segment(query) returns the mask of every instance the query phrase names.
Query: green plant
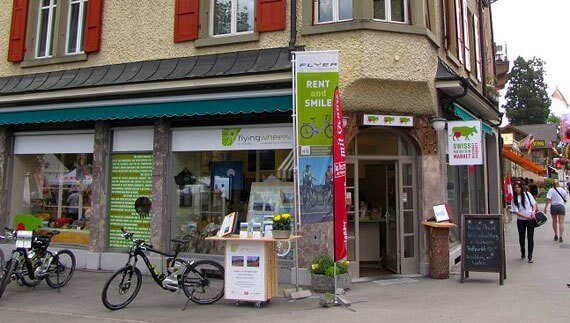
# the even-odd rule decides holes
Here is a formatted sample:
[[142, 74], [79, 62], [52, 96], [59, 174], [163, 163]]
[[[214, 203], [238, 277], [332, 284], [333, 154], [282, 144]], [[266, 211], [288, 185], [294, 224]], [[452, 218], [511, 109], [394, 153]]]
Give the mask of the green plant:
[[291, 230], [291, 215], [287, 213], [286, 213], [279, 215], [275, 215], [273, 218], [273, 222], [272, 229], [275, 230]]
[[550, 188], [555, 187], [556, 183], [556, 180], [552, 178], [546, 178], [544, 182], [543, 188], [544, 186], [545, 191], [548, 191]]
[[[314, 258], [310, 270], [314, 275], [325, 275], [330, 277], [334, 277], [334, 261], [329, 255], [325, 253], [318, 256]], [[336, 271], [337, 275], [344, 274], [348, 272], [349, 265], [349, 261], [346, 260], [336, 261]]]

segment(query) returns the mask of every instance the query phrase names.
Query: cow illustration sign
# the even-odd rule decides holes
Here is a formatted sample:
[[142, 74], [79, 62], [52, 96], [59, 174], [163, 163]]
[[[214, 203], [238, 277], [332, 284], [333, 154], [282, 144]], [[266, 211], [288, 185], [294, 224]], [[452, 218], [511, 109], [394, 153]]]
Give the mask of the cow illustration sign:
[[482, 165], [483, 161], [482, 142], [482, 127], [480, 121], [450, 121], [448, 124], [448, 145], [449, 165]]

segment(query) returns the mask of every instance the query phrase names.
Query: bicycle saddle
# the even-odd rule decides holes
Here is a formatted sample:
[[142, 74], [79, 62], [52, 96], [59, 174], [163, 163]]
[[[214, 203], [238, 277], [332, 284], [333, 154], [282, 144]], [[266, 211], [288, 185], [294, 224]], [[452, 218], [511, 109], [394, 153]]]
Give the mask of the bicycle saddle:
[[170, 239], [170, 241], [174, 243], [185, 244], [189, 242], [190, 242], [190, 240], [186, 240], [174, 239]]

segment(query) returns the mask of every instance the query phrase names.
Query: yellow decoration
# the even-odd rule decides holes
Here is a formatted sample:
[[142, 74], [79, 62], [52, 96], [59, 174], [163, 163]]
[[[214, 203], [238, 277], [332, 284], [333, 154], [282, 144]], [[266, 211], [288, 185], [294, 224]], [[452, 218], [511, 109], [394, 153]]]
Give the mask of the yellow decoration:
[[274, 217], [274, 221], [280, 221], [281, 220], [281, 216], [279, 215], [277, 215]]

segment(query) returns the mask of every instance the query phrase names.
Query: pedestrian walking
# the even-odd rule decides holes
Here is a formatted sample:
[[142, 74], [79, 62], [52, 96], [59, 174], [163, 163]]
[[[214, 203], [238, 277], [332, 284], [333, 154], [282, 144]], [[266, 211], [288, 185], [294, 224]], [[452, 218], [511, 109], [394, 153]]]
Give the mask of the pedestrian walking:
[[555, 186], [549, 189], [546, 196], [547, 200], [544, 209], [544, 213], [546, 213], [547, 208], [550, 204], [550, 211], [552, 218], [552, 226], [554, 233], [554, 241], [563, 242], [564, 225], [565, 211], [565, 205], [567, 197], [567, 192], [562, 188], [558, 186], [558, 182], [555, 182]]
[[537, 208], [536, 202], [529, 192], [523, 191], [522, 183], [515, 183], [513, 200], [511, 204], [511, 211], [517, 215], [517, 227], [519, 235], [519, 241], [521, 253], [521, 259], [525, 259], [525, 234], [528, 241], [527, 245], [528, 247], [528, 262], [533, 264], [534, 234], [535, 222], [534, 218]]

